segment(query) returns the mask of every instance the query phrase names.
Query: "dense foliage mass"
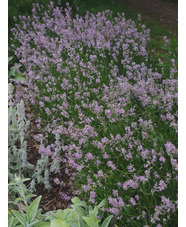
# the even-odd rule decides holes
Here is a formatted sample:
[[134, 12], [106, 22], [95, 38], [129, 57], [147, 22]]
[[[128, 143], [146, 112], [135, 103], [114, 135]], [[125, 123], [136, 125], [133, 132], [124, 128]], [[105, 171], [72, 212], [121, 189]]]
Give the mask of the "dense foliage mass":
[[[77, 14], [73, 19], [69, 5], [65, 8], [54, 7], [51, 1], [47, 11], [43, 9], [42, 5], [34, 4], [32, 17], [19, 17], [20, 21], [13, 30], [15, 44], [11, 45], [25, 70], [24, 75], [28, 81], [22, 93], [15, 94], [18, 101], [22, 97], [33, 105], [38, 106], [36, 123], [39, 130], [42, 129], [43, 133], [37, 136], [42, 145], [39, 152], [47, 161], [45, 172], [45, 178], [49, 177], [51, 172], [66, 172], [74, 186], [74, 195], [82, 196], [88, 203], [96, 204], [106, 198], [110, 206], [101, 208], [114, 216], [113, 224], [120, 226], [174, 226], [177, 222], [177, 191], [178, 169], [177, 132], [177, 60], [172, 58], [169, 74], [149, 65], [149, 54], [145, 46], [150, 38], [150, 32], [140, 21], [140, 14], [138, 25], [131, 20], [126, 20], [124, 13], [113, 17], [109, 10], [95, 14], [97, 15], [87, 13], [83, 18]], [[65, 184], [55, 177], [54, 182], [61, 185]], [[33, 186], [39, 182], [36, 177], [32, 180]], [[45, 182], [46, 188], [50, 188], [49, 181]], [[63, 194], [66, 199], [71, 199], [68, 194]], [[165, 39], [165, 46], [169, 46], [169, 41]], [[69, 173], [69, 166], [75, 171]], [[44, 141], [50, 144], [46, 148]], [[48, 163], [49, 156], [52, 161]]]

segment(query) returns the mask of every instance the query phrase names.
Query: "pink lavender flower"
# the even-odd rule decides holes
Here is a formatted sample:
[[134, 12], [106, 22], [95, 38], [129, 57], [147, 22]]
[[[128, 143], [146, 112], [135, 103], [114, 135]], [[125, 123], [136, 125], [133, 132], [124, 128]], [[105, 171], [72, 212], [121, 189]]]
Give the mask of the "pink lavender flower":
[[107, 164], [113, 171], [114, 169], [115, 171], [116, 167], [112, 161], [108, 161]]

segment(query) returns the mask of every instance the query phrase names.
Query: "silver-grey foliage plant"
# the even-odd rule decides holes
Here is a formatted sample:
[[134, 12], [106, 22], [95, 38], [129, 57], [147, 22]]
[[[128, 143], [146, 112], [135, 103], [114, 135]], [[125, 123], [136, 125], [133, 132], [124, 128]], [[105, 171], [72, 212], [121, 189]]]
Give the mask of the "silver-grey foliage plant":
[[83, 201], [82, 201], [77, 197], [72, 198], [73, 205], [69, 208], [62, 210], [60, 209], [56, 211], [50, 211], [44, 214], [41, 214], [41, 209], [38, 209], [41, 198], [41, 196], [37, 197], [29, 206], [28, 204], [30, 198], [37, 195], [30, 194], [26, 188], [24, 182], [30, 179], [22, 179], [15, 174], [14, 181], [9, 184], [9, 187], [14, 187], [21, 196], [10, 202], [15, 206], [18, 206], [19, 210], [11, 209], [9, 207], [9, 217], [8, 226], [11, 227], [32, 227], [30, 226], [37, 227], [105, 227], [109, 226], [110, 220], [111, 222], [112, 215], [108, 217], [102, 222], [104, 212], [100, 209], [106, 205], [106, 200], [104, 200], [97, 206], [93, 207], [89, 206]]

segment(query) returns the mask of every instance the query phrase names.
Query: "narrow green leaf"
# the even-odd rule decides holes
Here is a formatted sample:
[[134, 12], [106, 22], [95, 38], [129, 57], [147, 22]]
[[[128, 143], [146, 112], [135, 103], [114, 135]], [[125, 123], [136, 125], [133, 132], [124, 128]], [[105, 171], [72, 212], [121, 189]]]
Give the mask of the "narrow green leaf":
[[12, 222], [13, 224], [14, 217], [12, 216], [8, 221], [8, 227], [12, 227]]
[[96, 216], [97, 216], [98, 212], [98, 208], [96, 207], [93, 209], [94, 210], [89, 212], [91, 213]]
[[24, 203], [24, 199], [21, 197], [19, 197], [14, 200], [14, 204], [16, 204], [20, 201], [23, 201]]
[[13, 210], [12, 211], [12, 212], [14, 215], [19, 221], [23, 226], [26, 226], [27, 223], [25, 217], [18, 212], [19, 211]]
[[31, 178], [25, 178], [20, 181], [25, 182], [31, 180]]
[[34, 219], [37, 213], [38, 208], [41, 198], [41, 196], [40, 196], [36, 198], [31, 204], [28, 208], [27, 215], [28, 222], [31, 223]]
[[8, 57], [8, 62], [9, 62], [13, 59], [12, 55], [11, 57]]
[[101, 227], [107, 227], [109, 224], [112, 218], [112, 214], [111, 216], [109, 216], [103, 221], [105, 222], [103, 222]]
[[106, 199], [104, 199], [104, 201], [103, 199], [97, 207], [100, 208], [104, 206], [105, 204], [106, 206]]
[[32, 194], [30, 193], [26, 195], [26, 199], [38, 196], [36, 194]]
[[10, 182], [8, 185], [9, 186], [17, 185], [17, 183]]

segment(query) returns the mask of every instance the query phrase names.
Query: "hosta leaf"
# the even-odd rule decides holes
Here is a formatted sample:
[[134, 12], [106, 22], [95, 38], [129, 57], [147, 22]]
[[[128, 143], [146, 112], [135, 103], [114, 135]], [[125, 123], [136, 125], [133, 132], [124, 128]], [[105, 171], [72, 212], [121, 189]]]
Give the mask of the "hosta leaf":
[[109, 224], [112, 218], [112, 214], [111, 216], [107, 217], [102, 224], [102, 226], [100, 227], [107, 227]]
[[14, 215], [23, 226], [26, 226], [27, 223], [25, 217], [17, 211], [16, 210], [12, 210], [12, 212]]
[[28, 208], [27, 214], [28, 222], [31, 223], [34, 219], [37, 213], [38, 208], [40, 200], [41, 200], [41, 196], [40, 196], [34, 200]]

